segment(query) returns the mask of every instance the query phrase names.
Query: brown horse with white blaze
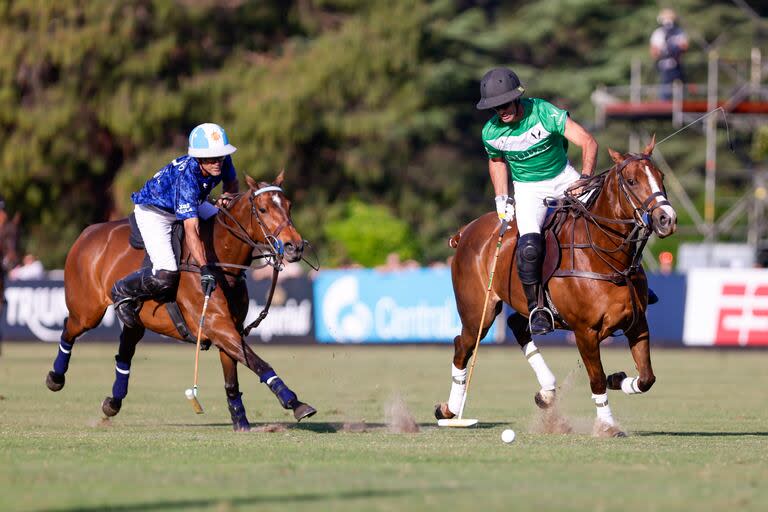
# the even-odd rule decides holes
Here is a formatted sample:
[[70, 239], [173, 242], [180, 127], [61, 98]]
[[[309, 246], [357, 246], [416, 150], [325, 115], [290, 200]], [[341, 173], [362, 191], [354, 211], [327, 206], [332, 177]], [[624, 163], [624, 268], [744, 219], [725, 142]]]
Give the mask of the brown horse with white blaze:
[[[224, 375], [227, 399], [235, 430], [248, 430], [250, 426], [241, 399], [236, 366], [238, 362], [256, 373], [278, 398], [283, 408], [292, 409], [297, 421], [315, 414], [315, 409], [300, 401], [278, 376], [269, 364], [257, 356], [246, 343], [243, 334], [243, 325], [248, 309], [248, 298], [244, 272], [258, 254], [267, 254], [275, 269], [275, 280], [282, 258], [292, 263], [301, 259], [305, 242], [292, 223], [290, 215], [291, 204], [282, 189], [283, 173], [272, 183], [258, 182], [247, 176], [248, 190], [230, 197], [228, 206], [222, 207], [213, 220], [201, 223], [201, 237], [206, 240], [208, 262], [215, 262], [217, 286], [210, 297], [202, 331], [203, 339], [213, 343], [218, 348]], [[79, 336], [98, 325], [112, 301], [110, 291], [117, 280], [141, 267], [145, 252], [129, 246], [130, 227], [127, 219], [88, 226], [77, 239], [67, 257], [65, 267], [65, 294], [69, 315], [66, 320], [53, 370], [48, 375], [46, 383], [53, 392], [63, 388], [73, 345]], [[159, 303], [151, 300], [144, 303], [140, 313], [141, 325], [135, 328], [123, 327], [116, 362], [116, 374], [112, 394], [103, 401], [102, 410], [108, 417], [117, 414], [127, 393], [131, 360], [146, 328], [170, 337], [181, 338], [167, 310]], [[182, 274], [175, 299], [187, 325], [197, 326], [201, 316], [204, 298], [199, 285], [199, 267], [191, 258], [189, 251], [184, 249], [181, 256]]]
[[[664, 238], [676, 230], [676, 213], [666, 198], [662, 173], [650, 158], [655, 144], [653, 139], [641, 154], [621, 154], [609, 149], [614, 164], [611, 169], [592, 178], [587, 186], [588, 195], [584, 202], [568, 195], [556, 203], [552, 223], [560, 246], [549, 237], [543, 276], [552, 275], [541, 301], [548, 303], [555, 314], [557, 327], [574, 331], [578, 349], [587, 371], [599, 421], [605, 429], [621, 436], [608, 404], [607, 389], [622, 390], [628, 394], [645, 393], [656, 382], [650, 359], [650, 336], [645, 313], [648, 302], [647, 280], [640, 263], [642, 249], [652, 233]], [[545, 409], [555, 401], [556, 380], [533, 341], [528, 326], [528, 306], [518, 275], [515, 258], [517, 227], [513, 222], [503, 238], [486, 308], [483, 312], [488, 280], [493, 264], [500, 226], [496, 213], [489, 213], [470, 223], [451, 240], [457, 251], [452, 263], [452, 280], [463, 331], [454, 339], [453, 380], [449, 400], [436, 406], [435, 415], [438, 419], [452, 418], [459, 413], [466, 388], [467, 364], [474, 350], [478, 333], [483, 338], [506, 301], [518, 312], [509, 317], [508, 323], [538, 379], [541, 389], [536, 395], [536, 404]], [[622, 371], [606, 377], [600, 357], [600, 342], [619, 331], [626, 335], [639, 375], [630, 379]]]

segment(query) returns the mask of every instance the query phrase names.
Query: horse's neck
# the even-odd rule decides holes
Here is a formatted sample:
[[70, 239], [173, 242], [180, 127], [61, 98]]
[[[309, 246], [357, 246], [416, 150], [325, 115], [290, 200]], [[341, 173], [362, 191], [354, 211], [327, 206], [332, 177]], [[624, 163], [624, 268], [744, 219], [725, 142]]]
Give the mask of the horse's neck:
[[[240, 265], [248, 265], [251, 261], [252, 247], [244, 241], [233, 234], [233, 230], [237, 232], [239, 229], [235, 223], [223, 213], [219, 212], [216, 217], [211, 219], [212, 225], [211, 230], [212, 244], [220, 263], [228, 263]], [[237, 206], [233, 205], [230, 212], [247, 230], [249, 223], [237, 218], [240, 217], [232, 212]], [[232, 228], [230, 231], [224, 224], [226, 224]], [[242, 237], [246, 233], [240, 233]]]

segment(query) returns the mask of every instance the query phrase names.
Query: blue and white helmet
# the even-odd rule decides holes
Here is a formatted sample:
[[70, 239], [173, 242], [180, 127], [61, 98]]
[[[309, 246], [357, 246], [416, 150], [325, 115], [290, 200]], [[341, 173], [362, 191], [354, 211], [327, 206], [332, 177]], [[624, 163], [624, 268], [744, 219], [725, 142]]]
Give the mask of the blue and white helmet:
[[223, 157], [231, 154], [235, 152], [237, 148], [230, 144], [226, 133], [221, 126], [213, 123], [205, 123], [197, 126], [192, 130], [189, 136], [189, 142], [188, 155], [193, 157], [208, 158]]

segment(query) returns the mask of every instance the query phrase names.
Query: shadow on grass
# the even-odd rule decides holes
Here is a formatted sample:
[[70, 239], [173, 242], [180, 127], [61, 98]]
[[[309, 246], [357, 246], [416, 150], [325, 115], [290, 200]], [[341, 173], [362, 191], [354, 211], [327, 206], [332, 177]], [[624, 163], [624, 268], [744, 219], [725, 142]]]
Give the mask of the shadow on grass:
[[725, 432], [711, 431], [707, 432], [699, 431], [682, 432], [680, 431], [674, 432], [652, 431], [637, 431], [632, 433], [632, 435], [639, 436], [659, 436], [682, 437], [740, 437], [753, 436], [768, 437], [768, 432]]
[[[400, 497], [412, 495], [422, 495], [426, 491], [437, 491], [448, 490], [435, 488], [421, 489], [369, 490], [362, 490], [321, 493], [314, 493], [267, 496], [254, 496], [222, 498], [183, 499], [127, 504], [104, 504], [88, 506], [79, 506], [68, 508], [62, 508], [42, 509], [41, 512], [92, 512], [106, 510], [122, 512], [181, 510], [190, 508], [240, 506], [267, 504], [285, 504], [319, 502], [333, 500], [349, 500], [396, 497]], [[451, 492], [456, 492], [457, 488], [451, 488]]]
[[[382, 430], [390, 428], [388, 424], [378, 422], [374, 423], [362, 421], [358, 422], [304, 422], [300, 423], [290, 422], [251, 422], [251, 429], [260, 432], [269, 432], [269, 430], [258, 430], [272, 427], [281, 427], [275, 431], [296, 430], [308, 431], [320, 434], [359, 432]], [[172, 423], [165, 426], [186, 428], [205, 427], [210, 428], [231, 427], [232, 423]], [[481, 422], [468, 429], [491, 429], [507, 425], [507, 423], [499, 422]], [[418, 423], [420, 429], [438, 428], [436, 421]]]

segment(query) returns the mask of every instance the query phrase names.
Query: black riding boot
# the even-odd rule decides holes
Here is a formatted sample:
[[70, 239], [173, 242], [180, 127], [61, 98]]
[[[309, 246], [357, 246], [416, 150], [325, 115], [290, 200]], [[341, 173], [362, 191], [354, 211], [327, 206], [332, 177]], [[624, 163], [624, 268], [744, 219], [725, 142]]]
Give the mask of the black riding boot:
[[150, 299], [154, 299], [163, 302], [173, 299], [179, 280], [179, 271], [158, 270], [154, 275], [151, 268], [146, 267], [129, 275], [115, 283], [111, 292], [116, 314], [126, 327], [135, 328], [142, 325], [139, 319], [139, 314], [143, 302]]
[[522, 284], [530, 313], [529, 320], [530, 329], [532, 335], [539, 335], [546, 334], [554, 330], [551, 318], [547, 310], [543, 308], [537, 309], [538, 303], [539, 284]]

